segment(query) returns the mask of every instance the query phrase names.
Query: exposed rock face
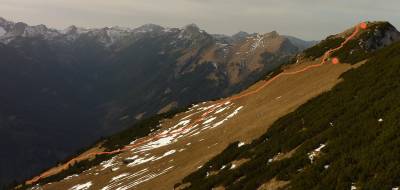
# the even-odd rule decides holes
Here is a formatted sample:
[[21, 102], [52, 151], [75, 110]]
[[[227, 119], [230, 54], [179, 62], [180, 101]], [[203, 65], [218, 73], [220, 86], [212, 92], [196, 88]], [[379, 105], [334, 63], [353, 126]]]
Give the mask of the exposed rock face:
[[377, 23], [368, 33], [369, 38], [368, 38], [362, 43], [365, 49], [369, 50], [370, 51], [379, 49], [389, 45], [396, 41], [400, 40], [400, 32], [393, 26], [389, 23]]

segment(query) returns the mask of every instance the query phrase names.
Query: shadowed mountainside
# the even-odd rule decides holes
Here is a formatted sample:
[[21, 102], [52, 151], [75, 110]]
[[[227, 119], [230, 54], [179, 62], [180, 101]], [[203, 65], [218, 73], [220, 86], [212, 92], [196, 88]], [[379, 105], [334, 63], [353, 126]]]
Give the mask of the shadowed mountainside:
[[237, 36], [219, 38], [209, 34], [194, 25], [189, 25], [183, 28], [166, 28], [150, 24], [133, 29], [117, 27], [110, 27], [95, 29], [87, 29], [71, 26], [64, 30], [51, 29], [44, 25], [30, 26], [21, 22], [13, 22], [0, 18], [0, 89], [4, 92], [0, 96], [0, 142], [5, 150], [1, 152], [0, 165], [0, 183], [8, 182], [12, 179], [21, 179], [29, 176], [64, 159], [80, 148], [88, 145], [99, 138], [129, 126], [141, 119], [160, 113], [187, 106], [191, 103], [227, 96], [248, 86], [265, 74], [273, 70], [289, 60], [304, 47], [294, 45], [290, 39], [275, 32], [264, 34], [248, 34]]

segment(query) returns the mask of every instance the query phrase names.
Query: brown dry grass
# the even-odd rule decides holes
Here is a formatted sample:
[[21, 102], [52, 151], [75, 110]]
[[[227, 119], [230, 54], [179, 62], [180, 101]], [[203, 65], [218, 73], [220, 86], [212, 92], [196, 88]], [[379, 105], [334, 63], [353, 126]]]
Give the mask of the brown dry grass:
[[[249, 142], [263, 134], [274, 121], [292, 111], [312, 98], [330, 89], [340, 81], [339, 76], [344, 72], [352, 68], [351, 65], [343, 64], [335, 65], [327, 64], [320, 67], [292, 76], [284, 76], [279, 78], [257, 94], [234, 101], [235, 105], [243, 105], [244, 107], [239, 114], [219, 127], [205, 131], [196, 136], [186, 138], [170, 145], [153, 150], [149, 153], [153, 155], [161, 155], [167, 151], [174, 149], [178, 150], [185, 147], [185, 151], [175, 153], [174, 155], [157, 161], [143, 164], [132, 168], [122, 167], [117, 171], [113, 172], [109, 170], [102, 171], [99, 175], [93, 175], [93, 172], [85, 172], [78, 177], [44, 186], [44, 189], [67, 189], [77, 184], [84, 183], [89, 181], [93, 181], [92, 189], [101, 189], [113, 177], [125, 172], [133, 173], [147, 167], [150, 171], [157, 172], [173, 164], [174, 168], [167, 173], [137, 186], [137, 189], [144, 189], [148, 190], [155, 189], [159, 190], [170, 189], [184, 177], [194, 171], [223, 150], [231, 143], [235, 141], [242, 141]], [[164, 127], [171, 127], [188, 114], [181, 114], [171, 119], [164, 121]], [[294, 71], [305, 67], [310, 64], [315, 64], [318, 62], [308, 62], [296, 65], [287, 68], [287, 71]], [[263, 83], [262, 80], [242, 93], [255, 89]], [[121, 153], [121, 157], [132, 156], [127, 153]], [[214, 104], [210, 102], [205, 105]], [[190, 142], [190, 146], [185, 145]]]
[[275, 178], [272, 179], [259, 187], [257, 190], [277, 190], [282, 189], [290, 182], [286, 181], [280, 181]]

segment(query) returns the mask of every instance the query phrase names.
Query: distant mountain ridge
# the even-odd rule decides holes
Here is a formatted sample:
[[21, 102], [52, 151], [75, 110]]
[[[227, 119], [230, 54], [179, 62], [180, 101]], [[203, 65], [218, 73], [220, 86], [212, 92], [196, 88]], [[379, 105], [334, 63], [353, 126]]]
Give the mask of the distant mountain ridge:
[[[80, 27], [73, 25], [61, 30], [49, 28], [43, 24], [32, 26], [22, 22], [12, 22], [0, 17], [0, 42], [6, 44], [18, 37], [41, 37], [48, 40], [58, 40], [64, 38], [71, 41], [76, 40], [79, 35], [86, 35], [97, 38], [97, 40], [106, 46], [111, 46], [122, 43], [127, 40], [133, 40], [141, 35], [139, 34], [154, 32], [154, 33], [184, 31], [194, 32], [199, 31], [203, 33], [207, 33], [203, 30], [201, 30], [194, 24], [187, 25], [183, 28], [165, 28], [161, 26], [153, 24], [146, 24], [136, 28], [121, 27], [117, 26], [100, 28], [91, 28], [91, 29]], [[250, 34], [246, 32], [241, 31], [231, 36], [216, 34], [212, 34], [213, 37], [218, 40], [227, 40], [231, 42], [239, 41], [257, 33]], [[295, 37], [289, 36], [283, 36], [288, 38], [293, 44], [302, 49], [315, 45], [318, 41], [305, 41]]]
[[63, 159], [79, 148], [92, 142], [100, 137], [120, 130], [143, 118], [201, 101], [225, 97], [237, 92], [292, 59], [303, 47], [294, 45], [289, 39], [275, 32], [264, 34], [252, 34], [240, 33], [234, 36], [216, 37], [192, 24], [182, 28], [167, 28], [150, 24], [133, 29], [118, 27], [108, 27], [96, 29], [87, 29], [71, 26], [63, 30], [51, 29], [44, 25], [30, 26], [21, 22], [13, 22], [0, 18], [0, 89], [4, 92], [0, 97], [0, 102], [4, 105], [0, 109], [0, 142], [9, 154], [0, 158], [0, 178], [4, 183], [12, 179], [20, 179], [28, 176]]

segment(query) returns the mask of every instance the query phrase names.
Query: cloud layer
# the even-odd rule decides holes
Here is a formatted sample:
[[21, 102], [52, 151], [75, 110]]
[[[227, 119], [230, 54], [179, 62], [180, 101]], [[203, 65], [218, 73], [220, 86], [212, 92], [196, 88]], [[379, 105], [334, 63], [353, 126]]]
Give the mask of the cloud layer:
[[119, 26], [136, 27], [148, 23], [152, 23], [172, 27], [180, 27], [190, 23], [194, 23], [211, 33], [233, 34], [241, 30], [251, 32], [268, 32], [273, 30], [307, 39], [320, 39], [330, 34], [342, 31], [354, 24], [364, 20], [388, 20], [398, 27], [400, 23], [400, 0], [387, 0], [383, 1], [369, 0], [263, 0], [143, 0], [21, 0], [0, 0], [0, 16], [16, 21], [22, 21], [32, 24], [44, 24], [58, 28], [63, 28], [73, 24], [86, 27], [99, 27], [119, 25]]

